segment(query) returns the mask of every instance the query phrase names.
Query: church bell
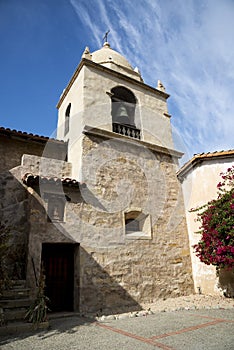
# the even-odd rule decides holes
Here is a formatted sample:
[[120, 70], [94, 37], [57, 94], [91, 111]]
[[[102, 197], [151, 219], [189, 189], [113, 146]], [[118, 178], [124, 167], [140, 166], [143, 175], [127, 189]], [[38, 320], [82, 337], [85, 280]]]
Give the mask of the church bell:
[[123, 124], [128, 124], [129, 126], [130, 122], [130, 121], [126, 106], [124, 104], [120, 104], [120, 105], [117, 110], [116, 115], [116, 119], [118, 123]]

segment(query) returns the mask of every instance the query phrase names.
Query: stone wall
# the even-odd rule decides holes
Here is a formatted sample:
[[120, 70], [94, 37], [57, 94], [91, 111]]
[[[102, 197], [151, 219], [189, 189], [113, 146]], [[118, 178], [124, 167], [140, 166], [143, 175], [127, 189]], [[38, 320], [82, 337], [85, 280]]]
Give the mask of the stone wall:
[[27, 253], [29, 229], [28, 214], [28, 193], [22, 184], [11, 172], [6, 171], [0, 174], [0, 222], [9, 229], [10, 242], [9, 240], [10, 247], [10, 251], [7, 262], [8, 266], [8, 273], [10, 278], [17, 279], [25, 279], [26, 275]]
[[[83, 140], [82, 176], [84, 182], [78, 189], [71, 186], [54, 186], [51, 184], [27, 189], [20, 180], [23, 174], [33, 166], [35, 171], [39, 169], [40, 158], [35, 156], [24, 156], [21, 167], [14, 169], [12, 180], [18, 181], [24, 209], [20, 215], [20, 200], [17, 199], [18, 225], [27, 238], [27, 247], [28, 247], [27, 282], [29, 287], [35, 290], [36, 278], [40, 277], [42, 243], [80, 243], [75, 257], [74, 286], [74, 309], [82, 312], [121, 312], [141, 308], [141, 303], [152, 302], [159, 298], [173, 297], [194, 292], [182, 193], [176, 176], [177, 162], [169, 155], [146, 149], [139, 142], [123, 140], [108, 140], [102, 137], [84, 136]], [[150, 217], [150, 232], [129, 235], [125, 232], [125, 212], [137, 211]], [[63, 195], [66, 200], [64, 222], [50, 222], [47, 220], [47, 204], [44, 193]], [[59, 162], [55, 160], [44, 164], [48, 166], [48, 174], [53, 175], [53, 169], [68, 176], [71, 169], [69, 163]], [[6, 179], [12, 195], [17, 182], [12, 185], [10, 179]], [[20, 220], [22, 218], [22, 226], [19, 226]]]
[[[37, 175], [40, 171], [43, 173], [43, 166], [40, 168], [41, 160], [47, 161], [47, 176], [52, 173], [51, 168], [53, 168], [53, 176], [70, 175], [70, 171], [69, 164], [55, 159], [51, 161], [51, 158], [65, 159], [66, 155], [66, 144], [62, 142], [57, 141], [42, 139], [38, 141], [28, 140], [28, 134], [17, 137], [15, 132], [12, 132], [12, 138], [10, 130], [6, 130], [6, 135], [0, 135], [0, 150], [1, 154], [0, 163], [0, 223], [9, 228], [10, 246], [10, 253], [8, 257], [8, 272], [10, 277], [16, 279], [22, 279], [26, 278], [26, 271], [28, 259], [28, 247], [30, 227], [30, 218], [29, 193], [27, 189], [23, 184], [22, 179], [26, 172], [32, 172]], [[30, 153], [30, 156], [26, 156], [25, 153]], [[57, 163], [51, 167], [52, 162]]]
[[[82, 210], [82, 237], [77, 237], [83, 249], [83, 258], [80, 269], [81, 288], [80, 293], [81, 297], [80, 302], [81, 308], [87, 309], [120, 309], [124, 304], [125, 296], [129, 307], [134, 307], [136, 303], [151, 302], [160, 298], [188, 294], [194, 291], [192, 276], [191, 262], [184, 207], [180, 185], [176, 177], [177, 163], [168, 155], [156, 153], [133, 143], [111, 140], [90, 136], [85, 136], [83, 146], [83, 164], [82, 175], [87, 187], [81, 192], [85, 201]], [[131, 238], [125, 233], [124, 220], [124, 212], [136, 208], [151, 217], [151, 237], [140, 236]], [[128, 294], [123, 296], [122, 289]]]
[[74, 239], [67, 233], [62, 224], [58, 223], [48, 222], [47, 217], [46, 203], [38, 194], [39, 190], [36, 191], [29, 187], [29, 209], [28, 217], [30, 225], [30, 230], [28, 246], [28, 251], [27, 278], [27, 284], [33, 291], [36, 286], [36, 282], [39, 278], [41, 269], [41, 263], [42, 243], [76, 243]]
[[1, 156], [0, 161], [0, 173], [11, 169], [21, 164], [21, 159], [24, 154], [30, 154], [52, 158], [56, 159], [65, 160], [66, 156], [66, 145], [65, 143], [49, 141], [44, 140], [40, 142], [29, 140], [24, 140], [23, 138], [13, 139], [9, 137], [0, 135], [0, 152]]

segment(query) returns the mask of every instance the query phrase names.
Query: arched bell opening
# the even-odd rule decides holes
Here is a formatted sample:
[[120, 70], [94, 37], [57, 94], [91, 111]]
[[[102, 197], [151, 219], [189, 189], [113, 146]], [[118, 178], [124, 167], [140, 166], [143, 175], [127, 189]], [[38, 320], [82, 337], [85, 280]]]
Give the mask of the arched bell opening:
[[112, 122], [131, 126], [135, 127], [135, 117], [136, 99], [133, 93], [128, 89], [124, 87], [120, 86], [112, 88], [111, 90], [112, 112]]

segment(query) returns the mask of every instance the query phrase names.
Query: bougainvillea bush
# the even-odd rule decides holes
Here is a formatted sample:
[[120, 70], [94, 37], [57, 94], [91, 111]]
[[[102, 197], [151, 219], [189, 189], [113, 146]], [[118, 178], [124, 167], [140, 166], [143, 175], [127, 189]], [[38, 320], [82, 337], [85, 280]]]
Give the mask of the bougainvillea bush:
[[215, 265], [219, 271], [220, 268], [234, 268], [234, 165], [230, 168], [228, 168], [226, 172], [220, 174], [222, 180], [217, 184], [218, 192], [218, 197], [201, 207], [195, 209], [191, 209], [191, 211], [198, 211], [197, 217], [201, 224], [199, 233], [201, 233], [201, 238], [198, 244], [194, 245], [195, 252], [201, 261], [208, 265]]

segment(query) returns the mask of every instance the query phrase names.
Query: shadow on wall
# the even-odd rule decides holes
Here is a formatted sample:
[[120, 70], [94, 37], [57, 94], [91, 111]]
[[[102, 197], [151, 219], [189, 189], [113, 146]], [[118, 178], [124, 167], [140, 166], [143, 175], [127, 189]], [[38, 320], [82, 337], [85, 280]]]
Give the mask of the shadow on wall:
[[4, 226], [8, 231], [9, 238], [7, 244], [9, 246], [7, 255], [5, 258], [5, 264], [10, 279], [25, 279], [26, 275], [27, 252], [29, 228], [28, 215], [28, 193], [20, 182], [8, 170], [0, 174], [0, 224]]
[[[28, 191], [10, 172], [5, 172], [0, 175], [0, 191], [1, 195], [0, 206], [0, 220], [4, 223], [9, 223], [12, 239], [12, 247], [11, 252], [13, 256], [8, 258], [8, 264], [11, 268], [9, 272], [10, 278], [17, 279], [27, 279], [30, 283], [29, 287], [36, 290], [35, 278], [39, 278], [41, 262], [41, 247], [44, 242], [51, 243], [58, 247], [61, 243], [73, 245], [80, 242], [75, 242], [68, 234], [57, 229], [55, 225], [47, 221], [47, 217], [45, 209], [35, 196]], [[80, 246], [78, 255], [74, 257], [75, 266], [73, 271], [68, 272], [73, 273], [74, 287], [74, 309], [83, 313], [101, 314], [120, 313], [132, 311], [138, 311], [142, 309], [141, 307], [125, 289], [121, 284], [122, 271], [118, 272], [112, 276], [105, 270], [105, 265], [101, 266], [105, 256], [106, 251], [90, 253]], [[28, 261], [29, 266], [26, 277], [26, 266]], [[31, 257], [33, 257], [33, 267], [32, 265]], [[76, 205], [80, 205], [79, 200]], [[29, 234], [31, 237], [29, 244]], [[130, 284], [127, 289], [131, 288]]]
[[124, 288], [123, 288], [118, 280], [121, 276], [112, 277], [105, 270], [93, 257], [93, 253], [88, 253], [84, 248], [80, 247], [80, 311], [84, 313], [96, 313], [100, 315], [121, 313], [142, 310], [142, 308]]
[[232, 298], [234, 298], [234, 269], [230, 270], [226, 269], [222, 269], [219, 273], [219, 286], [222, 290], [225, 297]]

